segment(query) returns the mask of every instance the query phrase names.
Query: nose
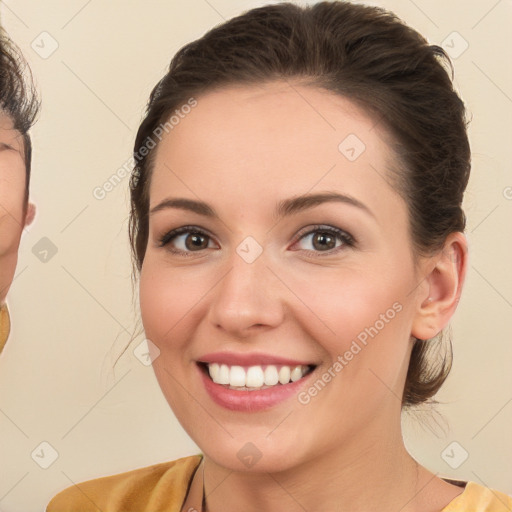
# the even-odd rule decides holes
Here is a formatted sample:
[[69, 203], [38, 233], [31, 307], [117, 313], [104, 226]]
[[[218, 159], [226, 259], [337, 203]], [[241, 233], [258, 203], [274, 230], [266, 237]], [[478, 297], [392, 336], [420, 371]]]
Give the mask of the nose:
[[246, 261], [235, 252], [230, 260], [231, 267], [215, 288], [209, 311], [209, 321], [217, 329], [222, 330], [231, 337], [243, 338], [253, 335], [256, 331], [277, 327], [283, 320], [284, 310], [282, 285], [267, 265], [267, 260], [264, 252], [254, 261], [250, 263]]

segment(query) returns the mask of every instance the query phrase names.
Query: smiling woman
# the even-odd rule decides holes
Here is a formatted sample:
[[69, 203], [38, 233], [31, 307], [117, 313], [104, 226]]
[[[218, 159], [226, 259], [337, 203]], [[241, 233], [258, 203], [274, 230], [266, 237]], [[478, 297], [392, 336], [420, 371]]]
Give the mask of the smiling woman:
[[414, 460], [405, 448], [400, 423], [402, 409], [431, 400], [449, 374], [450, 357], [439, 360], [437, 340], [457, 308], [467, 268], [467, 248], [462, 200], [471, 167], [464, 105], [452, 86], [445, 53], [383, 9], [342, 2], [324, 2], [303, 8], [287, 3], [254, 9], [219, 26], [177, 52], [165, 77], [155, 86], [135, 143], [134, 154], [176, 109], [195, 98], [196, 106], [137, 163], [131, 181], [131, 239], [136, 273], [140, 273], [141, 314], [156, 376], [170, 407], [203, 454], [75, 485], [54, 498], [46, 510], [171, 511], [233, 511], [316, 510], [401, 512], [511, 511], [512, 498], [475, 483], [441, 478]]

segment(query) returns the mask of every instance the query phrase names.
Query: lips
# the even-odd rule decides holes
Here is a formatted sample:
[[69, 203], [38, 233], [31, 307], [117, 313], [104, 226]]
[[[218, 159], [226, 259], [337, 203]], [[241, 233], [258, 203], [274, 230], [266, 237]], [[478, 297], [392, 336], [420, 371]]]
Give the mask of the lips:
[[203, 383], [210, 397], [218, 404], [230, 410], [249, 412], [259, 411], [273, 406], [293, 395], [302, 387], [317, 365], [309, 362], [265, 354], [250, 354], [216, 353], [203, 356], [197, 362]]

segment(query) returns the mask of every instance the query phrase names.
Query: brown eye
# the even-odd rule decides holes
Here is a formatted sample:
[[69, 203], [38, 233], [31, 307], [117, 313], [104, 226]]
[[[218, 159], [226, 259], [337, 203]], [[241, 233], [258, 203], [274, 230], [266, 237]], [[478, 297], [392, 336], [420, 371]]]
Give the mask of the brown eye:
[[165, 247], [172, 253], [187, 255], [192, 252], [198, 252], [208, 248], [212, 238], [206, 233], [196, 227], [190, 226], [185, 226], [166, 233], [159, 241], [159, 247]]
[[312, 237], [312, 242], [315, 249], [320, 250], [327, 250], [332, 249], [336, 247], [336, 237], [335, 237], [328, 233], [322, 232], [318, 232]]
[[348, 233], [338, 228], [321, 226], [315, 226], [315, 227], [300, 237], [297, 243], [301, 249], [311, 253], [325, 253], [332, 254], [347, 247], [353, 247], [355, 243], [354, 238]]
[[[203, 249], [208, 247], [208, 236], [197, 233], [191, 233], [186, 235], [185, 236], [185, 247], [189, 250], [199, 249]], [[205, 242], [206, 239], [206, 244]]]

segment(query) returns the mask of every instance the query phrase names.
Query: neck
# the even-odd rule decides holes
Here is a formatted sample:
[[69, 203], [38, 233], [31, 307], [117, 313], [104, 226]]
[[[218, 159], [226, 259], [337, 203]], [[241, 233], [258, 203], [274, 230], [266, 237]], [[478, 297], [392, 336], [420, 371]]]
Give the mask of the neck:
[[356, 437], [349, 445], [317, 455], [299, 466], [275, 473], [235, 472], [218, 465], [212, 460], [205, 456], [205, 476], [206, 512], [233, 512], [241, 510], [247, 512], [284, 510], [291, 512], [309, 510], [336, 510], [340, 512], [396, 511], [407, 512], [418, 510], [418, 493], [434, 476], [419, 466], [408, 453], [403, 443], [400, 424], [397, 429], [391, 430], [384, 437], [381, 431], [366, 435], [364, 439]]

